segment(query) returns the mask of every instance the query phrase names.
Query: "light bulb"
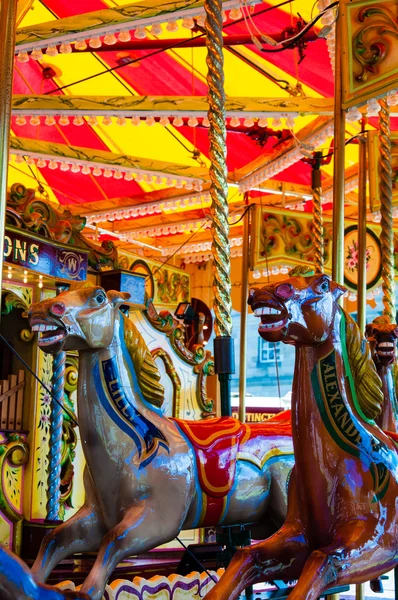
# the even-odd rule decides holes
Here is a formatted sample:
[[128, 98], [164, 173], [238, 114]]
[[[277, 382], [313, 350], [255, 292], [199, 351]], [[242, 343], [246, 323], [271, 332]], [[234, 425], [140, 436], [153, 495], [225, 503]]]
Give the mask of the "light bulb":
[[238, 20], [242, 18], [242, 13], [240, 9], [241, 8], [234, 8], [230, 10], [229, 14], [229, 18], [232, 20]]
[[108, 126], [112, 124], [112, 118], [109, 116], [107, 115], [103, 117], [102, 122], [103, 125]]
[[69, 171], [70, 167], [70, 165], [69, 164], [65, 162], [61, 162], [60, 166], [60, 170], [64, 172]]
[[188, 120], [188, 125], [191, 127], [196, 127], [198, 124], [198, 119], [195, 117], [190, 117]]
[[232, 117], [234, 118], [231, 118], [229, 123], [231, 127], [239, 127], [241, 123], [240, 119], [236, 117]]
[[138, 26], [134, 33], [134, 37], [138, 39], [145, 39], [147, 36], [146, 32], [145, 27], [141, 26]]
[[64, 115], [59, 118], [59, 125], [64, 126], [68, 126], [70, 124], [69, 117], [65, 115]]
[[131, 124], [135, 126], [141, 125], [140, 124], [140, 117], [136, 116], [132, 116], [134, 117], [131, 117]]
[[73, 120], [73, 124], [76, 126], [80, 126], [84, 125], [84, 120], [82, 116], [75, 116]]
[[18, 62], [22, 63], [26, 63], [29, 62], [29, 54], [26, 52], [19, 52], [17, 56], [17, 58]]
[[94, 37], [89, 39], [89, 46], [94, 49], [99, 48], [103, 45], [102, 44], [100, 37]]
[[182, 27], [188, 29], [193, 29], [195, 26], [195, 24], [192, 17], [184, 17], [182, 21]]
[[174, 127], [179, 127], [183, 126], [183, 119], [179, 116], [175, 117], [174, 116], [173, 122], [174, 123], [172, 123]]
[[53, 57], [58, 55], [58, 49], [56, 46], [52, 45], [52, 46], [47, 47], [46, 51], [46, 55]]
[[119, 40], [122, 42], [127, 42], [131, 40], [131, 35], [129, 30], [124, 30], [126, 31], [121, 31], [118, 36]]
[[177, 32], [178, 30], [178, 26], [176, 22], [177, 21], [169, 21], [166, 26], [166, 30], [170, 32]]
[[74, 163], [73, 163], [71, 167], [71, 172], [75, 173], [79, 173], [80, 171], [80, 166], [78, 164]]
[[37, 162], [37, 166], [40, 168], [44, 168], [48, 165], [47, 164], [46, 160], [42, 159], [39, 159]]
[[101, 176], [102, 174], [102, 169], [98, 167], [95, 167], [92, 172], [93, 175], [96, 176]]
[[89, 166], [87, 165], [83, 165], [81, 170], [82, 174], [87, 175], [91, 174], [91, 170]]
[[168, 117], [166, 116], [161, 116], [159, 122], [162, 126], [166, 126], [170, 125], [170, 121]]
[[151, 126], [155, 124], [155, 118], [152, 116], [147, 116], [145, 121], [148, 126]]
[[126, 125], [126, 118], [123, 116], [119, 116], [116, 121], [116, 124], [120, 126], [122, 126]]
[[17, 116], [15, 121], [17, 125], [18, 125], [22, 126], [26, 124], [26, 117], [22, 115], [18, 116]]
[[87, 48], [87, 44], [85, 40], [77, 40], [74, 45], [76, 50], [82, 51], [86, 49]]
[[155, 36], [158, 36], [162, 34], [162, 29], [161, 25], [156, 23], [157, 24], [152, 25], [152, 26], [150, 29], [151, 34]]
[[55, 120], [54, 116], [50, 115], [45, 117], [45, 124], [48, 126], [52, 126], [56, 124], [56, 120]]
[[39, 48], [35, 48], [31, 53], [31, 57], [32, 59], [37, 61], [42, 59], [43, 58], [43, 54], [41, 49]]
[[41, 121], [40, 122], [40, 117], [36, 115], [35, 115], [31, 117], [29, 122], [30, 124], [31, 125], [36, 126], [40, 125]]
[[93, 126], [98, 125], [98, 121], [96, 116], [92, 115], [90, 115], [87, 120], [88, 124], [91, 126]]
[[109, 45], [113, 45], [117, 43], [117, 39], [114, 33], [109, 33], [105, 35], [103, 39], [104, 44]]
[[63, 43], [60, 45], [59, 52], [62, 54], [69, 54], [72, 52], [72, 48], [70, 43], [66, 42], [67, 43]]
[[123, 173], [121, 171], [117, 170], [113, 172], [113, 175], [114, 179], [119, 180], [123, 178]]
[[56, 161], [52, 160], [50, 160], [48, 164], [48, 168], [52, 170], [56, 170], [58, 167], [58, 163]]

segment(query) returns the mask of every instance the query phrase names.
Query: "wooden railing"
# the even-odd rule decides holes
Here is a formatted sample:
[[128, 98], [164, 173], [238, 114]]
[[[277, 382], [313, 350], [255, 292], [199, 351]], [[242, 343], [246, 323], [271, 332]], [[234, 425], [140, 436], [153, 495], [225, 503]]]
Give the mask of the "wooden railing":
[[25, 372], [21, 369], [17, 375], [10, 374], [7, 380], [0, 380], [0, 430], [5, 430], [20, 431], [22, 428], [23, 392], [25, 381]]

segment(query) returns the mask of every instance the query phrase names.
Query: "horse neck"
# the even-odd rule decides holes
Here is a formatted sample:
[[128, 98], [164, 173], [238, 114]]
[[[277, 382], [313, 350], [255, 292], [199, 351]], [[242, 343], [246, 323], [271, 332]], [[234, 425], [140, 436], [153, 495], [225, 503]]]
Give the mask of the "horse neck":
[[[358, 430], [363, 435], [363, 421], [353, 397], [347, 373], [347, 361], [344, 356], [340, 331], [343, 315], [339, 310], [335, 316], [333, 330], [325, 342], [317, 346], [296, 346], [296, 356], [295, 373], [293, 384], [292, 404], [293, 438], [296, 453], [301, 453], [308, 462], [308, 453], [312, 450], [315, 455], [316, 460], [320, 460], [320, 453], [324, 454], [325, 446], [331, 446], [326, 452], [333, 454], [337, 447], [332, 438], [334, 434], [333, 428], [340, 432], [342, 437], [348, 439], [358, 437]], [[322, 422], [328, 431], [332, 435], [325, 435]]]
[[92, 419], [93, 401], [101, 405], [98, 395], [99, 386], [105, 395], [110, 397], [117, 403], [122, 392], [124, 400], [131, 406], [139, 410], [145, 411], [152, 410], [142, 397], [133, 365], [124, 342], [123, 318], [119, 314], [115, 317], [113, 337], [111, 342], [107, 348], [83, 350], [79, 354], [79, 386], [78, 393], [79, 413], [81, 404], [88, 404], [90, 408], [89, 412]]
[[382, 366], [378, 368], [378, 373], [382, 382], [382, 388], [384, 397], [384, 401], [381, 413], [377, 420], [377, 423], [382, 430], [398, 433], [398, 402], [397, 400], [395, 384], [393, 372], [394, 365], [389, 365], [387, 366]]

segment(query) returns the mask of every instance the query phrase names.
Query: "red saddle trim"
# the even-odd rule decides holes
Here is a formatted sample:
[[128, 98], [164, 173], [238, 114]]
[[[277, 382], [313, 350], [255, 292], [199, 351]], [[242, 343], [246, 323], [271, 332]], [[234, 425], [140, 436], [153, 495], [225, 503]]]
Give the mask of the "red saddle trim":
[[239, 421], [230, 417], [211, 418], [200, 421], [186, 421], [173, 419], [188, 439], [194, 449], [201, 488], [204, 493], [213, 498], [222, 498], [228, 494], [234, 482], [238, 453], [243, 444], [258, 437], [279, 436], [291, 436], [291, 422], [285, 414], [279, 422], [276, 417], [263, 423], [249, 424], [243, 424]]

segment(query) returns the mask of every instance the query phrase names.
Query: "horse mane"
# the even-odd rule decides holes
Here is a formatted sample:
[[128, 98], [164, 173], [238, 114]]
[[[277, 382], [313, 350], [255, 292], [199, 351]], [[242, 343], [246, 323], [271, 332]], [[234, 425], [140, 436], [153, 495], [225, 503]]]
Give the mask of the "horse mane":
[[123, 315], [124, 323], [124, 340], [134, 366], [140, 389], [146, 401], [158, 407], [162, 406], [164, 399], [164, 388], [160, 382], [161, 376], [157, 366], [142, 336], [133, 322], [127, 317]]
[[[124, 323], [124, 340], [136, 372], [138, 383], [142, 394], [147, 402], [158, 407], [162, 406], [164, 399], [164, 388], [160, 382], [161, 376], [157, 366], [142, 336], [133, 322], [127, 317], [123, 315]], [[87, 281], [73, 283], [68, 290], [76, 290], [96, 287], [92, 283]]]
[[350, 315], [344, 311], [346, 322], [345, 328], [348, 357], [356, 391], [359, 405], [364, 415], [370, 419], [375, 419], [381, 412], [384, 399], [380, 380], [373, 360], [371, 354], [369, 346], [356, 323]]

